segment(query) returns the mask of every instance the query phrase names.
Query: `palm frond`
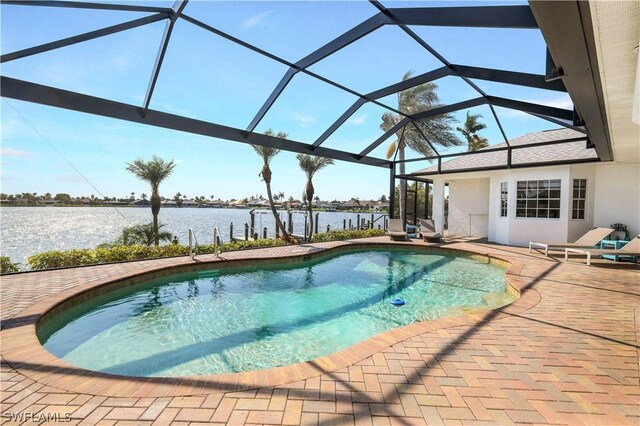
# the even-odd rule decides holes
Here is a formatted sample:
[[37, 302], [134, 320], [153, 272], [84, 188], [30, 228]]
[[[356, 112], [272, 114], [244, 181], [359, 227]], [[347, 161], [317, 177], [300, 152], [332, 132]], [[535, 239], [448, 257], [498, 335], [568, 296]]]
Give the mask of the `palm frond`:
[[140, 179], [147, 182], [151, 185], [153, 193], [157, 195], [159, 184], [172, 173], [176, 165], [174, 160], [167, 162], [155, 155], [153, 155], [150, 161], [146, 162], [141, 158], [136, 159], [131, 163], [127, 163], [126, 171], [127, 170], [135, 175]]
[[398, 141], [396, 140], [389, 145], [386, 153], [386, 157], [387, 159], [391, 159], [393, 156], [395, 154], [398, 143]]
[[299, 154], [295, 157], [298, 159], [300, 168], [304, 171], [307, 177], [308, 181], [311, 181], [316, 172], [325, 167], [334, 164], [334, 160], [329, 158], [322, 157], [318, 157], [305, 154]]
[[[262, 157], [263, 161], [265, 165], [269, 165], [271, 160], [280, 153], [280, 149], [273, 147], [257, 145], [250, 145], [260, 157]], [[280, 131], [276, 133], [270, 128], [264, 131], [265, 135], [277, 138], [284, 139], [288, 138], [288, 133]]]
[[[121, 234], [114, 243], [117, 245], [141, 245], [152, 246], [155, 242], [156, 231], [152, 222], [146, 224], [136, 225], [124, 228]], [[173, 236], [170, 232], [159, 230], [164, 227], [164, 223], [158, 226], [158, 237], [159, 241], [171, 242]]]

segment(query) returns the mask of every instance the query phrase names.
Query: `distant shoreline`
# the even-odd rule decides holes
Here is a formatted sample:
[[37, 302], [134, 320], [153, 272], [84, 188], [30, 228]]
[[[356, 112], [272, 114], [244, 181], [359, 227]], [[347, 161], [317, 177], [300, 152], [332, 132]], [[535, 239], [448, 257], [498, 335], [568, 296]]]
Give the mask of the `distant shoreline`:
[[[66, 207], [73, 208], [95, 208], [99, 207], [112, 208], [116, 207], [118, 208], [149, 209], [150, 206], [116, 205], [99, 204], [87, 205], [53, 205], [31, 204], [14, 205], [10, 204], [0, 204], [0, 209], [5, 208], [62, 208]], [[270, 212], [270, 208], [260, 207], [236, 207], [232, 206], [218, 207], [213, 207], [209, 206], [205, 207], [193, 206], [162, 206], [162, 209], [223, 209], [246, 210], [248, 211], [253, 210], [264, 212]], [[367, 213], [388, 214], [388, 210], [384, 209], [377, 211], [369, 209], [355, 209], [333, 210], [328, 210], [324, 208], [313, 208], [313, 212], [336, 213]], [[290, 209], [293, 211], [307, 212], [305, 208]], [[276, 207], [277, 210], [285, 211], [288, 210], [281, 207]]]

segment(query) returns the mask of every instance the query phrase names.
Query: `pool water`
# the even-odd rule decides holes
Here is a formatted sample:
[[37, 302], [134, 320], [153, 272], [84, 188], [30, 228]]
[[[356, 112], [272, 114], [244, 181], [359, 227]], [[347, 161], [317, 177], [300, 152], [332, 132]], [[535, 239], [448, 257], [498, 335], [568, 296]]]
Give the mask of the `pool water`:
[[[63, 360], [83, 368], [113, 374], [139, 376], [185, 376], [247, 371], [291, 364], [331, 354], [382, 332], [418, 321], [459, 314], [469, 308], [494, 308], [514, 301], [506, 292], [504, 269], [466, 257], [453, 257], [406, 250], [367, 250], [322, 257], [313, 260], [269, 267], [224, 269], [174, 275], [150, 281], [102, 295], [72, 308], [41, 326], [38, 335], [46, 349]], [[388, 302], [397, 298], [405, 299], [406, 304], [398, 308]]]

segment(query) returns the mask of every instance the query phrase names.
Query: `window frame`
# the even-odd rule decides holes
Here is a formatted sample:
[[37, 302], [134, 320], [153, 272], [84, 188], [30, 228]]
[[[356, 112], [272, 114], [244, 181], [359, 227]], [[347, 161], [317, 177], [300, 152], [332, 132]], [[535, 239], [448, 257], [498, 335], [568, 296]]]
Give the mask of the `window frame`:
[[[534, 180], [520, 180], [516, 181], [516, 211], [515, 215], [516, 219], [541, 219], [560, 220], [562, 207], [562, 179], [538, 179]], [[546, 212], [546, 215], [541, 215], [542, 212]], [[553, 211], [554, 216], [551, 215]]]
[[499, 218], [508, 218], [508, 181], [500, 182], [500, 205], [499, 207], [500, 211]]
[[[572, 178], [571, 195], [571, 220], [584, 221], [588, 219], [587, 215], [588, 211], [587, 207], [588, 193], [588, 178]], [[575, 185], [576, 181], [584, 182], [584, 187], [578, 187], [578, 198], [575, 197], [575, 192], [576, 190]], [[574, 217], [574, 213], [582, 211], [583, 217]], [[584, 202], [582, 208], [579, 207], [580, 201]], [[581, 199], [580, 194], [582, 191], [584, 196]], [[578, 203], [578, 208], [575, 207], [577, 201]]]

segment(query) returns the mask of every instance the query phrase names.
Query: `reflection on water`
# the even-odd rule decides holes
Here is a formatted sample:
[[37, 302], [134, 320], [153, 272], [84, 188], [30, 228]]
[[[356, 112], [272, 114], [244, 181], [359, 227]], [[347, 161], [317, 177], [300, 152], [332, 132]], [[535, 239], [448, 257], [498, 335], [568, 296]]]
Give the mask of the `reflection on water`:
[[[244, 268], [175, 275], [157, 279], [104, 294], [75, 306], [40, 326], [38, 336], [47, 350], [71, 364], [105, 373], [142, 376], [178, 376], [254, 370], [299, 362], [330, 354], [369, 337], [399, 326], [419, 321], [460, 314], [462, 310], [488, 309], [510, 303], [514, 300], [505, 291], [504, 270], [490, 264], [465, 258], [420, 254], [402, 250], [371, 250], [324, 257], [311, 261], [260, 268]], [[398, 297], [408, 302], [400, 308], [391, 305], [388, 301]]]
[[[150, 208], [128, 208], [98, 207], [10, 207], [0, 208], [1, 250], [3, 256], [9, 256], [13, 262], [21, 262], [24, 270], [28, 256], [45, 251], [81, 248], [93, 248], [99, 244], [115, 240], [125, 226], [151, 222], [152, 218]], [[243, 209], [179, 208], [163, 208], [160, 212], [160, 222], [166, 224], [166, 230], [178, 236], [183, 243], [187, 241], [189, 228], [193, 228], [200, 243], [205, 244], [213, 241], [213, 227], [219, 226], [224, 240], [228, 242], [230, 222], [234, 224], [234, 236], [238, 238], [244, 235], [244, 224], [250, 221], [249, 210]], [[352, 220], [355, 225], [357, 215], [353, 213], [319, 212], [319, 230], [325, 230], [328, 224], [333, 229], [343, 228], [343, 219]], [[256, 215], [256, 228], [268, 227], [268, 236], [274, 236], [274, 221], [271, 212]], [[293, 214], [294, 233], [302, 234], [304, 227], [304, 216], [300, 214]], [[287, 220], [287, 212], [281, 212], [282, 220]], [[365, 214], [361, 217], [370, 220], [372, 214]], [[383, 224], [380, 219], [376, 224]]]

